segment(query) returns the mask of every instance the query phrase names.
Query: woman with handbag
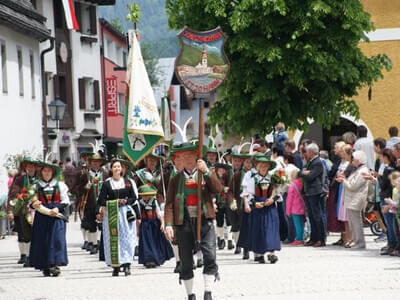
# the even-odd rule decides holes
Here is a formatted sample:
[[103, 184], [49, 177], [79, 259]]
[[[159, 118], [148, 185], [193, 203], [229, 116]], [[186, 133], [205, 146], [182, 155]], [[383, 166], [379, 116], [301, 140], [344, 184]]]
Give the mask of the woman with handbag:
[[137, 197], [132, 184], [130, 180], [122, 176], [122, 164], [117, 158], [110, 163], [111, 172], [110, 176], [104, 183], [98, 198], [98, 219], [102, 221], [103, 239], [106, 264], [113, 267], [113, 276], [118, 276], [121, 266], [126, 276], [131, 275], [130, 266], [133, 261], [134, 250], [136, 242], [135, 228], [136, 224], [135, 220], [140, 218], [140, 212]]
[[344, 174], [338, 176], [336, 180], [343, 184], [344, 190], [344, 206], [347, 210], [348, 220], [352, 235], [352, 243], [347, 247], [349, 248], [364, 249], [366, 246], [363, 228], [363, 212], [368, 196], [368, 182], [363, 175], [369, 172], [367, 165], [367, 155], [362, 151], [355, 151], [352, 156], [352, 165], [354, 166], [355, 170], [346, 178]]

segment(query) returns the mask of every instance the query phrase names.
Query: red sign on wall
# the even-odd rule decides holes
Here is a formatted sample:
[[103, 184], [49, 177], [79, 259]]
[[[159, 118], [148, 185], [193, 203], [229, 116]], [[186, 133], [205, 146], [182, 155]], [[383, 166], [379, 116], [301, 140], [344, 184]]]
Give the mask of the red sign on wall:
[[107, 116], [111, 117], [118, 116], [118, 109], [117, 88], [117, 78], [111, 77], [106, 79], [106, 90], [107, 110]]

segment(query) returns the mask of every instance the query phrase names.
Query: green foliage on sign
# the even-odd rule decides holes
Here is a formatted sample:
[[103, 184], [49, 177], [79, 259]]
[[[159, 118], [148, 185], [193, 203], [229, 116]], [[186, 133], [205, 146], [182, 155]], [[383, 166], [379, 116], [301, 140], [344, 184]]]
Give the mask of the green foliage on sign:
[[[195, 66], [199, 63], [201, 62], [202, 56], [202, 51], [195, 47], [188, 45], [184, 45], [183, 48], [183, 54], [179, 62], [179, 65], [183, 65], [182, 64], [186, 65]], [[208, 66], [221, 65], [225, 64], [223, 59], [214, 54], [210, 53], [209, 52], [207, 56], [208, 60]]]
[[383, 78], [383, 69], [391, 70], [391, 60], [383, 54], [367, 58], [359, 48], [359, 42], [368, 42], [364, 33], [374, 30], [369, 14], [365, 12], [359, 0], [319, 0], [309, 1], [285, 0], [166, 0], [166, 6], [170, 28], [177, 29], [187, 26], [195, 30], [209, 30], [219, 26], [229, 36], [225, 49], [231, 63], [230, 73], [219, 93], [220, 99], [215, 104], [209, 114], [212, 123], [218, 123], [225, 131], [240, 134], [259, 132], [269, 132], [278, 121], [282, 121], [291, 128], [306, 128], [311, 118], [326, 128], [338, 121], [341, 113], [347, 113], [359, 118], [359, 109], [353, 98], [357, 94], [359, 89], [371, 85], [376, 81]]

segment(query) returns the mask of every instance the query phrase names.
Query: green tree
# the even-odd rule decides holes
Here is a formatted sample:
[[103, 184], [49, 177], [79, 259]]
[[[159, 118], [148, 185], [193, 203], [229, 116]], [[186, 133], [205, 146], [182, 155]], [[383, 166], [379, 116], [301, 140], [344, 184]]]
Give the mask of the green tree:
[[179, 29], [186, 25], [197, 30], [208, 30], [218, 26], [229, 36], [225, 49], [231, 63], [230, 73], [226, 82], [219, 92], [219, 97], [209, 114], [212, 123], [217, 123], [227, 131], [242, 134], [258, 132], [269, 132], [278, 121], [282, 121], [291, 128], [307, 128], [309, 117], [326, 128], [338, 121], [341, 113], [347, 113], [359, 117], [358, 107], [353, 99], [359, 89], [372, 84], [383, 77], [383, 69], [390, 70], [392, 61], [384, 54], [366, 58], [358, 46], [360, 42], [368, 42], [364, 33], [374, 30], [369, 14], [365, 12], [360, 0], [302, 0], [166, 0], [166, 6], [170, 28]]

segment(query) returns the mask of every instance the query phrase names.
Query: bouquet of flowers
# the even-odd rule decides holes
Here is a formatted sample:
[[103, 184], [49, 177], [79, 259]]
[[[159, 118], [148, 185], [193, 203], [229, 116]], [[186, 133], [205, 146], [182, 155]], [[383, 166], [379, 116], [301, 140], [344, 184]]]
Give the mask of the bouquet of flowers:
[[287, 175], [284, 169], [280, 169], [278, 170], [277, 170], [272, 174], [271, 179], [272, 183], [276, 185], [281, 185], [289, 183], [289, 180]]
[[22, 188], [20, 193], [17, 194], [15, 199], [11, 200], [11, 204], [13, 207], [13, 213], [15, 214], [19, 214], [23, 208], [27, 206], [35, 195], [36, 193], [34, 183], [26, 188]]
[[[22, 211], [25, 215], [25, 217], [29, 224], [33, 224], [33, 217], [32, 215], [27, 208], [27, 207], [36, 193], [35, 187], [35, 183], [25, 188], [25, 187], [21, 189], [21, 192], [17, 194], [15, 199], [11, 200], [11, 204], [13, 207], [13, 214], [16, 215], [20, 214]], [[25, 211], [21, 210], [25, 209]]]

